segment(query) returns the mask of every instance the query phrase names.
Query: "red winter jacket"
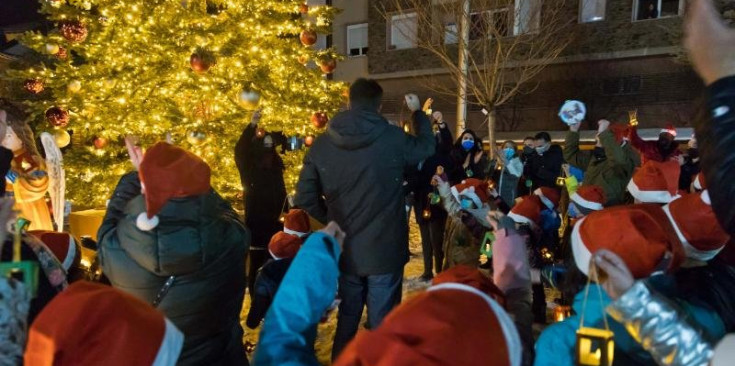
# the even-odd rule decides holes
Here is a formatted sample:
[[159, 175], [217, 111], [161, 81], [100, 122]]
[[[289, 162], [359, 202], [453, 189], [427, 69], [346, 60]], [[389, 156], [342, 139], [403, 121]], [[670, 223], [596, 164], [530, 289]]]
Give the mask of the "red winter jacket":
[[676, 149], [667, 157], [662, 156], [658, 148], [657, 141], [646, 141], [639, 137], [637, 131], [637, 127], [633, 126], [630, 129], [629, 139], [632, 145], [641, 155], [641, 165], [645, 164], [649, 160], [663, 162], [666, 160], [675, 160], [680, 155], [680, 151]]

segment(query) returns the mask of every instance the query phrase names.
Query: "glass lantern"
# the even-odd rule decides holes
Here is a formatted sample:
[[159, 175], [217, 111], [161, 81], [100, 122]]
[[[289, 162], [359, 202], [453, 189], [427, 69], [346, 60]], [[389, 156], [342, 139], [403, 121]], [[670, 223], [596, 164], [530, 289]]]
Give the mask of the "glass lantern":
[[576, 357], [578, 366], [612, 366], [614, 351], [614, 334], [611, 330], [582, 327], [576, 331]]

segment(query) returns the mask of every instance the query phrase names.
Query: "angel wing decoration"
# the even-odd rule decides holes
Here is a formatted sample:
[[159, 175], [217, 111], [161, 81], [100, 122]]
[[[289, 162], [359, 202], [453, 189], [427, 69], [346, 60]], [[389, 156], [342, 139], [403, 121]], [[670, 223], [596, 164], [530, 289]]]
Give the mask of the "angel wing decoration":
[[47, 171], [49, 178], [49, 194], [51, 198], [53, 213], [53, 218], [56, 225], [56, 229], [59, 233], [64, 230], [65, 187], [65, 173], [63, 167], [63, 157], [54, 137], [51, 133], [43, 132], [40, 137], [46, 156]]

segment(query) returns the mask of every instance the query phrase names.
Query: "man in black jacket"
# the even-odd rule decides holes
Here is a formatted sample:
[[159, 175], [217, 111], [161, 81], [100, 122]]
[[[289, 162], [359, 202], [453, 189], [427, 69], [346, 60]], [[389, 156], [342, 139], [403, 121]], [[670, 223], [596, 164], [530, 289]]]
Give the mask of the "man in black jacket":
[[735, 235], [735, 183], [735, 151], [733, 147], [735, 143], [735, 30], [728, 28], [710, 0], [696, 0], [692, 3], [687, 20], [685, 45], [688, 51], [694, 67], [707, 85], [705, 116], [699, 119], [696, 131], [700, 149], [702, 168], [711, 198], [713, 208], [722, 227], [731, 235]]
[[540, 132], [535, 137], [535, 152], [528, 159], [526, 165], [526, 177], [532, 181], [532, 191], [542, 187], [558, 188], [556, 184], [556, 179], [560, 176], [562, 164], [564, 163], [563, 151], [560, 146], [551, 144], [551, 136], [546, 132]]
[[379, 113], [382, 102], [382, 89], [375, 81], [359, 79], [350, 87], [351, 109], [334, 116], [325, 134], [317, 138], [305, 158], [295, 198], [296, 205], [321, 222], [336, 221], [344, 230], [347, 236], [340, 262], [339, 296], [342, 300], [333, 350], [334, 359], [358, 331], [364, 305], [368, 307], [368, 327], [375, 328], [401, 299], [403, 269], [409, 258], [407, 217], [404, 210], [404, 167], [417, 164], [434, 153], [435, 143], [429, 118], [420, 111], [421, 105], [416, 95], [406, 96], [407, 103], [418, 123], [418, 136], [407, 135], [402, 129], [391, 125]]

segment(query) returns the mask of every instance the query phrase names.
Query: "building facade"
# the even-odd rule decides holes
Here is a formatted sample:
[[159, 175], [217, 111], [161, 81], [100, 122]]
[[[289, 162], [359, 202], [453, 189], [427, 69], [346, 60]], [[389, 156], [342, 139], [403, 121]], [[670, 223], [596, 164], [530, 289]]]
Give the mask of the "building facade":
[[[615, 122], [628, 122], [628, 111], [637, 110], [641, 128], [657, 128], [669, 123], [682, 127], [692, 126], [704, 85], [681, 55], [682, 19], [686, 0], [567, 0], [563, 4], [565, 13], [577, 20], [573, 28], [574, 40], [559, 57], [535, 79], [533, 92], [516, 97], [497, 109], [497, 129], [501, 132], [528, 132], [544, 130], [562, 130], [567, 127], [557, 118], [558, 108], [566, 99], [584, 100], [588, 107], [589, 129], [595, 129], [597, 119], [605, 118]], [[422, 98], [432, 96], [435, 100], [434, 110], [441, 110], [450, 123], [455, 120], [456, 98], [432, 94], [431, 83], [455, 84], [436, 58], [410, 41], [391, 32], [399, 21], [405, 29], [416, 29], [410, 10], [388, 17], [393, 0], [334, 0], [332, 5], [343, 10], [334, 23], [334, 45], [346, 58], [338, 67], [335, 78], [349, 82], [358, 77], [368, 77], [380, 81], [386, 93], [383, 112], [393, 119], [402, 119], [407, 113], [402, 109], [401, 96], [408, 92], [418, 92]], [[488, 135], [484, 115], [479, 108], [470, 107], [467, 125], [481, 136]], [[726, 17], [735, 14], [735, 0], [726, 0], [723, 10]]]

